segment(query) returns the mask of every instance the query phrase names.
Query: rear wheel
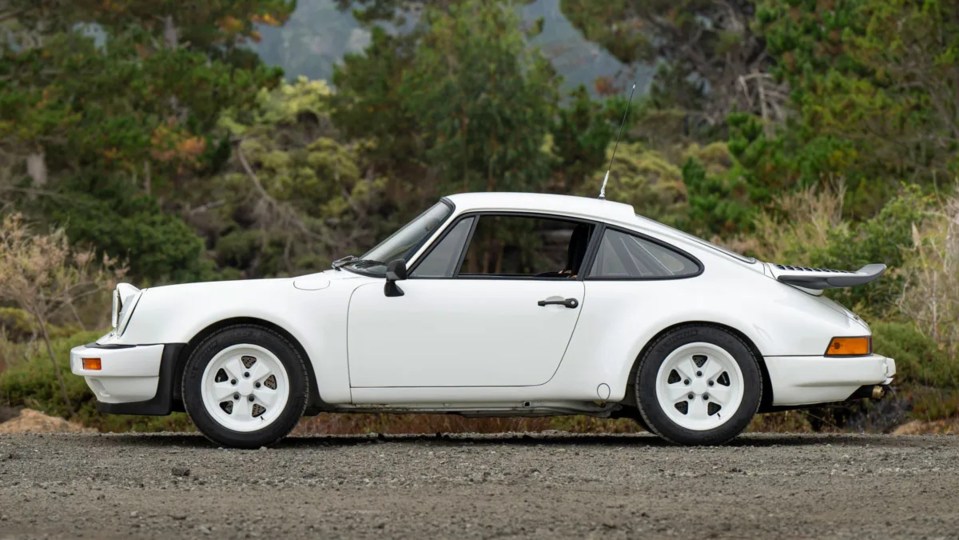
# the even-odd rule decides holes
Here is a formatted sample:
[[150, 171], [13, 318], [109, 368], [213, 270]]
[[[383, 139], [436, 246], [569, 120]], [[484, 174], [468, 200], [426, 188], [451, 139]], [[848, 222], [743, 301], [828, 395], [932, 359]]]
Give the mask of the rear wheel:
[[288, 434], [303, 414], [308, 398], [309, 385], [305, 364], [296, 349], [282, 336], [268, 329], [251, 325], [237, 325], [218, 331], [201, 342], [188, 360], [184, 370], [182, 384], [185, 408], [200, 431], [213, 442], [226, 446], [245, 448], [256, 448], [274, 443]]
[[656, 340], [641, 360], [635, 385], [640, 413], [653, 432], [673, 442], [681, 444], [720, 444], [728, 441], [742, 432], [758, 410], [762, 394], [762, 379], [757, 359], [741, 339], [717, 327], [709, 326], [691, 326], [674, 330]]

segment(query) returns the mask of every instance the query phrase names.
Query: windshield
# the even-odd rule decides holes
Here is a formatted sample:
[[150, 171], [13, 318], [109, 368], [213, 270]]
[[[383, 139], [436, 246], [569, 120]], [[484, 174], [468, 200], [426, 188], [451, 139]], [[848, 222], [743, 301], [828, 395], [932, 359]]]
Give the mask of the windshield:
[[386, 266], [389, 262], [399, 259], [408, 262], [413, 255], [453, 212], [452, 204], [446, 201], [441, 201], [424, 212], [358, 259], [346, 265], [345, 268], [369, 275], [385, 276]]
[[717, 251], [727, 256], [748, 264], [752, 264], [758, 262], [755, 258], [743, 255], [693, 235], [637, 214], [637, 218], [650, 221], [661, 227], [667, 229], [674, 234], [703, 246]]

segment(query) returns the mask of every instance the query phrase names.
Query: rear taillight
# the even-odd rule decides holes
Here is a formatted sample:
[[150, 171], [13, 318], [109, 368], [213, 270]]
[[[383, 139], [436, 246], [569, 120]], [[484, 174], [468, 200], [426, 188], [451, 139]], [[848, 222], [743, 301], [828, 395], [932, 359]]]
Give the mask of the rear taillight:
[[871, 336], [860, 336], [856, 337], [833, 337], [824, 356], [866, 356], [871, 354], [872, 350], [872, 343]]

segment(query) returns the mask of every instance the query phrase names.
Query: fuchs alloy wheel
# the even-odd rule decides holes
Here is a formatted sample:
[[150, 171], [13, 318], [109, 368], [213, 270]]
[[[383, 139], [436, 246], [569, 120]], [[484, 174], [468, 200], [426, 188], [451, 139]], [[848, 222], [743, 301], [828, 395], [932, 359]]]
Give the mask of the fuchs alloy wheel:
[[745, 429], [758, 409], [762, 395], [762, 379], [757, 359], [741, 339], [717, 327], [707, 326], [690, 326], [671, 331], [654, 342], [644, 356], [637, 371], [636, 398], [642, 416], [653, 431], [669, 441], [681, 444], [721, 444], [735, 437]]
[[242, 448], [256, 448], [274, 443], [289, 433], [303, 414], [308, 398], [308, 376], [304, 362], [295, 348], [282, 336], [268, 329], [251, 325], [239, 325], [223, 329], [206, 338], [195, 350], [188, 360], [184, 370], [182, 385], [185, 408], [200, 431], [211, 440], [221, 445]]

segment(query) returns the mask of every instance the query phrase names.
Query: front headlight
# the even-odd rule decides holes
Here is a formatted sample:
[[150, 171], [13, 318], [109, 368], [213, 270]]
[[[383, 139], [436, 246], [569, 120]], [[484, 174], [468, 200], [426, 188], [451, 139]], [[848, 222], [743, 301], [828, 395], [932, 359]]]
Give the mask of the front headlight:
[[111, 322], [116, 335], [121, 335], [128, 324], [130, 318], [139, 299], [143, 292], [131, 284], [125, 283], [119, 283], [116, 288], [113, 295]]

